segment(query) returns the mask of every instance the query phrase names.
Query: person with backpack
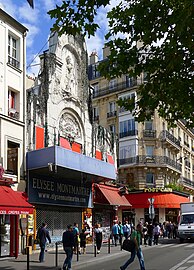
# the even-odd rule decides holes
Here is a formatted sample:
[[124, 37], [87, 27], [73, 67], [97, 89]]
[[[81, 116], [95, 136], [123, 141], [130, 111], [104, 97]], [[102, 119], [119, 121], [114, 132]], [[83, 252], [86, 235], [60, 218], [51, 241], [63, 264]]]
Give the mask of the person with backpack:
[[126, 261], [124, 265], [120, 266], [120, 270], [125, 270], [128, 266], [130, 264], [134, 261], [136, 254], [139, 260], [140, 268], [141, 270], [145, 270], [144, 259], [140, 244], [141, 244], [142, 234], [142, 226], [143, 225], [139, 224], [136, 226], [136, 230], [134, 229], [131, 235], [131, 239], [134, 241], [135, 245], [134, 249], [131, 252], [131, 257]]
[[37, 235], [37, 238], [39, 242], [40, 248], [39, 260], [40, 262], [44, 262], [44, 257], [45, 249], [47, 240], [48, 238], [49, 243], [51, 243], [51, 239], [48, 231], [46, 228], [47, 224], [43, 223], [42, 222], [42, 226], [38, 229]]
[[69, 223], [69, 225], [67, 225], [67, 230], [63, 232], [62, 238], [63, 248], [66, 254], [66, 259], [64, 261], [63, 266], [63, 270], [71, 270], [71, 264], [73, 256], [73, 250], [75, 246], [75, 241], [74, 243], [75, 238], [73, 233], [72, 231], [72, 227]]
[[122, 245], [123, 233], [123, 226], [120, 220], [118, 224], [119, 238], [119, 244]]
[[112, 230], [112, 234], [114, 241], [115, 246], [117, 246], [117, 242], [119, 235], [119, 229], [118, 225], [116, 221], [113, 222]]

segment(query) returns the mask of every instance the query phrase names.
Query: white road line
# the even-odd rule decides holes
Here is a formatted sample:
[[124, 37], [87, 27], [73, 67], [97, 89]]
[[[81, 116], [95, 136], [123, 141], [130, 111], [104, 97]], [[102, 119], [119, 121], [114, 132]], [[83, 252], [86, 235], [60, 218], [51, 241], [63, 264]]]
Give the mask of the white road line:
[[[192, 258], [194, 257], [194, 254], [191, 255], [181, 262], [169, 269], [170, 270], [179, 270], [179, 268], [184, 264], [188, 262], [186, 261], [188, 261]], [[189, 268], [186, 270], [194, 270], [194, 268]]]

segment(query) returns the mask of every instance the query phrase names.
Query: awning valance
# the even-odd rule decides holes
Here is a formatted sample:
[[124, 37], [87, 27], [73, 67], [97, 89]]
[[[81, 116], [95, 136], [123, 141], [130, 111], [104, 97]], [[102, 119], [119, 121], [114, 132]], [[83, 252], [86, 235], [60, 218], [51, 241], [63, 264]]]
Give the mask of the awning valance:
[[22, 195], [24, 194], [21, 192], [14, 191], [11, 187], [5, 186], [0, 186], [0, 214], [11, 214], [15, 215], [20, 214], [33, 214], [33, 206], [26, 201], [26, 197]]
[[[107, 200], [108, 204], [115, 206], [126, 206], [131, 207], [131, 205], [127, 199], [126, 199], [124, 195], [119, 194], [119, 189], [115, 187], [105, 185], [101, 184], [97, 184], [96, 183], [95, 188], [99, 190], [96, 192], [101, 192], [106, 200]], [[102, 197], [98, 195], [96, 199], [94, 199], [94, 203], [105, 203]]]
[[133, 208], [149, 208], [150, 204], [148, 200], [149, 198], [153, 198], [154, 199], [154, 203], [153, 204], [155, 208], [180, 208], [180, 203], [182, 203], [189, 202], [189, 198], [184, 196], [179, 195], [172, 193], [151, 192], [150, 192], [146, 193], [136, 193], [126, 194], [125, 196], [130, 203], [131, 203]]

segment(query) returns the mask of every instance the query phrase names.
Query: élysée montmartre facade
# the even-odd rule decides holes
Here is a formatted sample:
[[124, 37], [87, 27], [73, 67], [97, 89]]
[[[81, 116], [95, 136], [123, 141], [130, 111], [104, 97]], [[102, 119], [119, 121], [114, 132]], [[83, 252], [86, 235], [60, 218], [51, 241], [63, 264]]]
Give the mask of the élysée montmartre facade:
[[[99, 62], [95, 52], [90, 56], [89, 75], [90, 84], [93, 90], [93, 120], [118, 135], [119, 141], [118, 159], [119, 163], [118, 168], [119, 182], [128, 186], [131, 191], [127, 197], [135, 213], [135, 219], [136, 224], [140, 220], [149, 221], [149, 198], [163, 194], [160, 189], [169, 188], [174, 184], [183, 186], [183, 192], [177, 195], [182, 196], [184, 202], [193, 198], [184, 192], [194, 193], [194, 172], [193, 168], [194, 146], [194, 135], [193, 130], [186, 129], [184, 123], [179, 121], [176, 128], [169, 128], [167, 124], [156, 112], [151, 120], [143, 123], [137, 123], [131, 113], [123, 108], [118, 107], [117, 100], [121, 98], [128, 98], [135, 97], [137, 100], [137, 87], [146, 80], [144, 74], [136, 78], [130, 78], [127, 72], [119, 78], [113, 78], [109, 81], [101, 77], [97, 69]], [[176, 222], [180, 206], [176, 202], [159, 205], [155, 202], [155, 220], [161, 222], [169, 220]], [[131, 220], [130, 211], [126, 210], [122, 212], [122, 219]], [[103, 48], [103, 62], [109, 53], [109, 48]], [[141, 197], [145, 194], [149, 195], [144, 197], [144, 202], [140, 205], [138, 204], [139, 196]], [[166, 190], [166, 194], [172, 194], [172, 190]], [[181, 201], [181, 196], [176, 199]], [[171, 195], [167, 198], [171, 201]], [[152, 192], [148, 194], [147, 189]], [[130, 193], [132, 197], [130, 202]]]

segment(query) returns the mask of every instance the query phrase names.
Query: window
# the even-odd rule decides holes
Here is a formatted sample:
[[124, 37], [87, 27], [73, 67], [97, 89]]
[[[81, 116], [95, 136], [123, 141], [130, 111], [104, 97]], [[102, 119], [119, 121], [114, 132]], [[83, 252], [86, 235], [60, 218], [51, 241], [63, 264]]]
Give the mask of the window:
[[14, 118], [19, 119], [19, 113], [17, 109], [17, 105], [19, 102], [19, 94], [11, 90], [9, 90], [8, 93], [8, 114], [9, 116]]
[[115, 89], [117, 85], [117, 83], [116, 79], [112, 79], [111, 81], [110, 79], [109, 85], [109, 89]]
[[154, 174], [150, 172], [149, 171], [146, 175], [146, 184], [149, 186], [153, 186], [154, 184]]
[[109, 128], [110, 131], [115, 134], [116, 132], [116, 126], [114, 125], [110, 125]]
[[146, 156], [152, 157], [154, 154], [154, 146], [146, 146]]
[[108, 106], [109, 106], [108, 110], [110, 111], [108, 112], [112, 112], [116, 111], [116, 106], [115, 102], [109, 102]]
[[92, 77], [93, 79], [100, 76], [100, 74], [98, 70], [98, 64], [93, 64], [92, 67]]
[[136, 79], [133, 77], [129, 77], [127, 74], [126, 76], [126, 87], [132, 87], [136, 85]]
[[132, 157], [135, 157], [136, 155], [136, 145], [134, 144], [132, 144], [127, 146], [121, 147], [120, 146], [119, 153], [119, 157], [120, 159], [124, 159]]
[[98, 95], [99, 91], [99, 84], [97, 83], [92, 85], [93, 89], [93, 97], [96, 97]]
[[18, 144], [8, 141], [7, 154], [7, 172], [12, 174], [17, 175], [18, 173], [18, 154], [19, 144]]
[[145, 130], [153, 130], [153, 121], [145, 121]]
[[94, 107], [93, 110], [93, 120], [95, 121], [99, 120], [99, 112], [98, 107]]
[[14, 37], [10, 35], [8, 37], [8, 63], [17, 68], [20, 68], [19, 57], [19, 40]]
[[136, 135], [135, 128], [135, 121], [134, 119], [130, 119], [125, 121], [120, 122], [120, 127], [119, 125], [120, 131], [119, 131], [120, 133], [120, 138], [128, 136], [131, 136]]

